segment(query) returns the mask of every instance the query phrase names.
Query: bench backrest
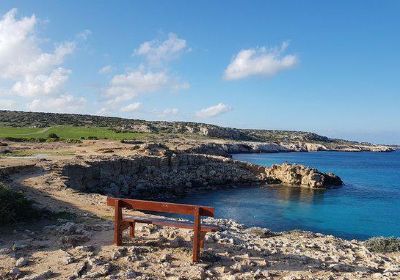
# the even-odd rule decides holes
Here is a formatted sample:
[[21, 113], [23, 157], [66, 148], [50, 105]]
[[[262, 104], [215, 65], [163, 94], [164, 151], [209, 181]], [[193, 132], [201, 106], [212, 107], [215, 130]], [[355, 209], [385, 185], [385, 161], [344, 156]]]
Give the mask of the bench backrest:
[[128, 199], [107, 197], [107, 205], [115, 207], [118, 200], [120, 207], [144, 211], [151, 211], [158, 212], [179, 214], [190, 215], [194, 215], [198, 212], [200, 216], [214, 217], [214, 208], [212, 207], [194, 205], [180, 204], [162, 202], [158, 202], [141, 200]]

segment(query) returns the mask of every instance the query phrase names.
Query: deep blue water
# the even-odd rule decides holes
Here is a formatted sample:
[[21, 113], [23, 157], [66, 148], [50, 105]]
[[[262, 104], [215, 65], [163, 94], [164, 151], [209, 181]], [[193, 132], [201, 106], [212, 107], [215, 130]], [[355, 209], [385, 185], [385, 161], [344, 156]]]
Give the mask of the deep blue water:
[[244, 154], [234, 155], [235, 159], [254, 163], [266, 166], [288, 162], [314, 167], [324, 172], [333, 172], [341, 177], [346, 186], [325, 190], [313, 190], [305, 188], [295, 188], [280, 186], [268, 186], [240, 189], [219, 190], [201, 194], [191, 195], [180, 202], [212, 206], [216, 208], [216, 217], [234, 219], [248, 226], [257, 226], [266, 227], [277, 231], [298, 229], [314, 231], [346, 238], [366, 239], [372, 236], [391, 236], [400, 237], [400, 151], [390, 153], [357, 152], [359, 153], [343, 152], [279, 153], [275, 154]]

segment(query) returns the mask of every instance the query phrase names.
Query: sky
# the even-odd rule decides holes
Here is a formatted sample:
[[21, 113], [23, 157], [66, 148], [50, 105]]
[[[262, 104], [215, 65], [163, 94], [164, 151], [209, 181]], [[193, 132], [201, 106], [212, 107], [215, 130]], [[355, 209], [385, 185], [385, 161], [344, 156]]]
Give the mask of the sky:
[[1, 0], [0, 5], [0, 109], [47, 112], [80, 113], [151, 120], [190, 121], [210, 123], [229, 127], [310, 131], [331, 137], [390, 144], [400, 144], [400, 1], [283, 1], [72, 1], [13, 1]]

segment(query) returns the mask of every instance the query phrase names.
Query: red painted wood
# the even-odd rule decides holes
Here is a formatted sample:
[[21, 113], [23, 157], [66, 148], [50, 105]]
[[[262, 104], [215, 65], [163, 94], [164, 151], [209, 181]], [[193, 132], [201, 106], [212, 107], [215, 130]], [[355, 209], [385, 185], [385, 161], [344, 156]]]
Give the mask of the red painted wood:
[[194, 228], [193, 248], [193, 262], [198, 262], [200, 255], [200, 242], [201, 222], [200, 209], [199, 207], [195, 207], [195, 211]]
[[[122, 201], [122, 206], [129, 209], [133, 209], [145, 211], [150, 211], [168, 213], [183, 214], [190, 215], [194, 215], [195, 208], [198, 206], [194, 205], [178, 204], [173, 203], [159, 202], [141, 200], [137, 200], [116, 198], [115, 198], [107, 197], [107, 206], [114, 206], [117, 200]], [[214, 207], [200, 206], [200, 215], [203, 216], [214, 217]]]
[[[138, 223], [142, 223], [158, 225], [163, 226], [173, 227], [177, 228], [194, 229], [194, 223], [186, 221], [180, 221], [161, 218], [155, 218], [151, 217], [139, 216], [124, 215], [122, 219], [123, 221], [127, 221], [130, 222], [134, 221]], [[204, 232], [215, 232], [219, 230], [219, 227], [215, 225], [201, 224], [201, 231]]]
[[114, 226], [114, 244], [118, 246], [122, 244], [122, 228], [121, 230], [122, 214], [121, 201], [116, 201], [115, 203], [115, 207]]
[[130, 225], [130, 237], [133, 239], [135, 236], [135, 226], [136, 222], [134, 221], [129, 223]]
[[[172, 227], [193, 229], [194, 233], [193, 244], [193, 262], [198, 262], [200, 255], [200, 248], [204, 248], [204, 237], [207, 232], [214, 232], [219, 230], [218, 226], [213, 225], [201, 224], [201, 216], [205, 216], [214, 217], [214, 208], [203, 206], [179, 204], [160, 202], [115, 198], [111, 198], [107, 197], [107, 205], [115, 207], [115, 214], [114, 221], [115, 225], [114, 234], [114, 242], [117, 246], [122, 244], [122, 231], [125, 229], [130, 228], [130, 236], [134, 238], [135, 223], [144, 223]], [[122, 208], [134, 209], [137, 210], [179, 214], [194, 215], [194, 222], [179, 221], [162, 218], [152, 218], [141, 216], [133, 216], [123, 215]]]

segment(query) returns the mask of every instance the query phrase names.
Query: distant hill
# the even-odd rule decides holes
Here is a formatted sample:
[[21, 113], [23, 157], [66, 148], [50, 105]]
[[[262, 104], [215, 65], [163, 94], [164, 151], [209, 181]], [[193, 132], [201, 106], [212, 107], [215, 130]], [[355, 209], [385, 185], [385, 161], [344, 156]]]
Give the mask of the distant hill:
[[0, 125], [14, 127], [38, 127], [42, 128], [60, 125], [68, 125], [80, 127], [86, 126], [97, 127], [108, 127], [117, 132], [126, 133], [175, 133], [199, 135], [214, 138], [244, 141], [279, 142], [300, 142], [330, 144], [329, 143], [357, 144], [357, 142], [330, 138], [309, 132], [295, 131], [271, 130], [245, 129], [228, 128], [209, 124], [189, 122], [144, 121], [144, 120], [90, 115], [31, 112], [11, 111], [0, 110]]

